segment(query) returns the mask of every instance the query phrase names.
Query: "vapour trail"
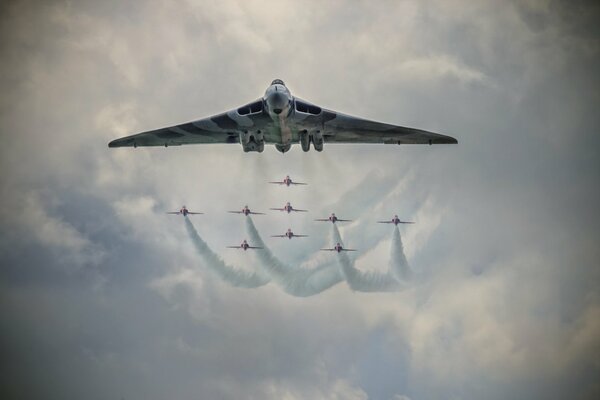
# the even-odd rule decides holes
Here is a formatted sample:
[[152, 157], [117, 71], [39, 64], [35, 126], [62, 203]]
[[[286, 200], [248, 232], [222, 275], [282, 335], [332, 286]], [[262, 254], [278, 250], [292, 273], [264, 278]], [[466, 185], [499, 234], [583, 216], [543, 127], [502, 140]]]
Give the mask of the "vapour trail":
[[270, 280], [266, 275], [259, 272], [253, 272], [245, 271], [235, 267], [225, 264], [223, 260], [215, 253], [211, 250], [207, 244], [199, 235], [189, 218], [186, 216], [184, 217], [187, 231], [198, 252], [205, 262], [209, 269], [214, 272], [225, 281], [236, 287], [251, 288], [259, 287], [267, 284]]
[[[394, 292], [403, 289], [405, 285], [399, 282], [391, 272], [383, 273], [376, 271], [363, 272], [354, 267], [347, 253], [341, 252], [337, 254], [339, 263], [343, 276], [352, 290], [364, 292]], [[344, 246], [337, 226], [333, 223], [333, 229], [334, 243], [339, 243]]]
[[390, 271], [397, 281], [402, 282], [409, 281], [412, 277], [412, 273], [403, 250], [403, 246], [398, 226], [396, 225], [393, 232], [391, 245], [390, 264]]
[[246, 226], [249, 238], [253, 244], [264, 248], [255, 251], [261, 263], [261, 266], [271, 279], [281, 287], [288, 294], [299, 297], [306, 297], [318, 294], [342, 281], [343, 277], [337, 265], [327, 264], [314, 268], [302, 268], [304, 267], [292, 268], [285, 264], [275, 257], [266, 245], [259, 234], [250, 216], [246, 217]]

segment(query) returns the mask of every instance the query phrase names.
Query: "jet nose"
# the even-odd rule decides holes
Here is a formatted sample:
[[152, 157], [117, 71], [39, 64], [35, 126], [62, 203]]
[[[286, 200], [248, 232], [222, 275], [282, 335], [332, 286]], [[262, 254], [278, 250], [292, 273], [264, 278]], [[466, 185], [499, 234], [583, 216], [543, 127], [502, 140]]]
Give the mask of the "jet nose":
[[283, 110], [287, 106], [288, 102], [288, 97], [284, 93], [280, 92], [272, 92], [267, 99], [267, 104], [269, 108], [277, 115], [281, 114]]

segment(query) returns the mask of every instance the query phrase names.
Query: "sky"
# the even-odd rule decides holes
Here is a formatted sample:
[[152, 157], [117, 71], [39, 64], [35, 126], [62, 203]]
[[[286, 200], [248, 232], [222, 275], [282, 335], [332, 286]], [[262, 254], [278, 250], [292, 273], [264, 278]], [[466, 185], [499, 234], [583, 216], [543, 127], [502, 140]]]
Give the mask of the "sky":
[[[599, 235], [600, 173], [599, 6], [591, 2], [529, 1], [304, 1], [156, 1], [10, 1], [0, 4], [0, 197], [0, 390], [4, 398], [175, 399], [411, 399], [600, 398], [600, 350]], [[325, 145], [324, 152], [303, 153], [298, 145], [283, 156], [269, 145], [262, 154], [243, 152], [239, 144], [109, 150], [107, 142], [122, 136], [211, 116], [258, 99], [274, 78], [284, 79], [292, 94], [329, 109], [374, 120], [433, 131], [458, 138], [458, 145]], [[182, 218], [163, 214], [185, 205], [206, 214], [189, 218], [200, 236], [224, 262], [250, 273], [264, 267], [258, 255], [226, 248], [248, 237], [244, 217], [225, 213], [248, 205], [259, 212], [288, 202], [310, 211], [306, 216], [271, 212], [252, 221], [274, 255], [290, 269], [336, 268], [336, 257], [317, 250], [332, 245], [331, 226], [311, 221], [333, 213], [355, 221], [338, 227], [346, 246], [359, 249], [351, 261], [363, 273], [387, 272], [394, 227], [374, 223], [396, 214], [417, 224], [400, 227], [400, 238], [414, 278], [400, 290], [389, 293], [355, 292], [344, 280], [319, 293], [300, 298], [273, 281], [256, 288], [236, 288], [215, 274], [198, 252]], [[284, 189], [265, 183], [288, 175], [310, 185]], [[288, 228], [311, 236], [298, 240], [270, 239]]]

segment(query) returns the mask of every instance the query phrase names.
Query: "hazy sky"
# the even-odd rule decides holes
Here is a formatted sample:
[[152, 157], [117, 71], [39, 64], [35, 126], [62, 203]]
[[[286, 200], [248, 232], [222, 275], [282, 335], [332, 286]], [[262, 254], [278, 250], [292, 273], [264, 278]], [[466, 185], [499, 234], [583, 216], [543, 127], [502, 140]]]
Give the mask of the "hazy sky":
[[[222, 1], [4, 2], [0, 6], [0, 196], [0, 390], [5, 398], [165, 399], [237, 398], [412, 399], [600, 398], [600, 265], [598, 205], [600, 201], [600, 76], [600, 8], [581, 1], [431, 1], [233, 2]], [[282, 78], [293, 94], [327, 108], [380, 121], [424, 129], [457, 137], [458, 146], [327, 145], [322, 153], [303, 153], [298, 145], [283, 156], [270, 146], [261, 154], [244, 154], [240, 145], [194, 146], [147, 149], [107, 149], [110, 140], [133, 133], [189, 121], [228, 110], [258, 98], [274, 78]], [[363, 271], [386, 271], [393, 228], [373, 222], [395, 215], [418, 222], [401, 230], [406, 257], [421, 281], [398, 293], [354, 293], [344, 281], [315, 297], [292, 297], [274, 283], [255, 289], [233, 288], [208, 270], [195, 251], [181, 218], [163, 214], [184, 204], [207, 214], [192, 220], [201, 236], [228, 263], [252, 271], [259, 267], [255, 255], [223, 248], [245, 238], [244, 219], [224, 212], [247, 205], [261, 212], [288, 202], [311, 211], [308, 215], [269, 214], [253, 220], [264, 237], [291, 229], [311, 236], [297, 241], [266, 239], [274, 254], [292, 266], [316, 266], [336, 259], [316, 250], [330, 244], [330, 226], [311, 222], [332, 212], [357, 221], [339, 228], [347, 246], [360, 248], [355, 265]], [[311, 184], [305, 188], [281, 188], [265, 183], [288, 175]]]

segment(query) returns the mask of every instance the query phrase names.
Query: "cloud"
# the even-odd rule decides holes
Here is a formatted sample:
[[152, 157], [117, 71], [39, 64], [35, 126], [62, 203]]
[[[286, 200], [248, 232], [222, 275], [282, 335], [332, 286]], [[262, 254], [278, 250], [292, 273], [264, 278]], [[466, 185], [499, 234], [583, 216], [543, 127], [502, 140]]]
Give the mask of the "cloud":
[[[538, 1], [520, 3], [437, 1], [378, 4], [334, 2], [329, 4], [201, 2], [42, 3], [22, 1], [5, 5], [1, 16], [0, 181], [0, 297], [3, 386], [8, 397], [93, 398], [248, 398], [479, 398], [598, 397], [598, 272], [598, 126], [595, 117], [598, 57], [597, 6]], [[371, 119], [448, 133], [459, 138], [459, 146], [327, 146], [323, 152], [244, 154], [237, 145], [144, 149], [107, 149], [107, 142], [119, 136], [212, 115], [258, 98], [269, 81], [283, 78], [294, 94], [329, 108]], [[193, 221], [204, 242], [227, 264], [258, 271], [262, 264], [242, 252], [218, 250], [244, 239], [244, 220], [224, 212], [248, 204], [259, 212], [289, 201], [311, 211], [308, 216], [269, 214], [253, 220], [260, 233], [279, 233], [288, 227], [310, 236], [303, 242], [264, 240], [281, 264], [303, 271], [323, 266], [323, 271], [339, 271], [339, 265], [317, 250], [328, 240], [330, 226], [311, 221], [332, 212], [356, 221], [338, 228], [346, 244], [360, 249], [354, 268], [362, 272], [383, 272], [387, 267], [391, 230], [374, 222], [396, 214], [417, 224], [401, 228], [403, 250], [420, 283], [395, 293], [359, 293], [340, 283], [305, 299], [290, 296], [273, 282], [252, 290], [231, 287], [213, 274], [199, 256], [181, 220], [162, 213], [185, 204], [206, 214]], [[287, 175], [310, 182], [308, 188], [277, 188], [264, 182]]]

